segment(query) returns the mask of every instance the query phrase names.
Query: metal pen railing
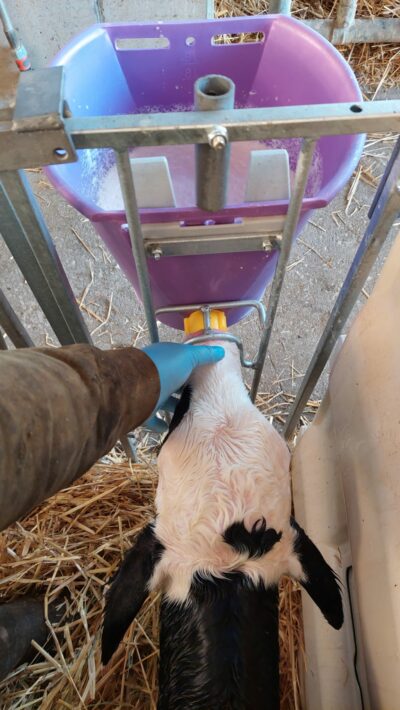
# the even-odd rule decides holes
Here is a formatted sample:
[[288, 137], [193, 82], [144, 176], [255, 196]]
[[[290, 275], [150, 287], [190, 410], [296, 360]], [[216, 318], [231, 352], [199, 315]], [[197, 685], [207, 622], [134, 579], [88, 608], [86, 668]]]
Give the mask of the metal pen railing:
[[320, 340], [301, 383], [296, 397], [289, 412], [284, 431], [285, 437], [289, 439], [293, 434], [303, 410], [327, 363], [337, 341], [351, 312], [397, 216], [400, 212], [400, 137], [393, 151], [396, 160], [390, 162], [390, 171], [383, 176], [381, 185], [378, 189], [379, 198], [374, 204], [369, 223], [332, 310]]
[[150, 283], [150, 279], [148, 270], [141, 224], [133, 176], [129, 158], [129, 153], [127, 149], [121, 152], [115, 152], [117, 169], [128, 224], [133, 257], [135, 262], [143, 305], [145, 311], [148, 330], [152, 342], [158, 342], [159, 337]]
[[316, 143], [316, 139], [304, 139], [298, 159], [295, 176], [294, 187], [290, 199], [279, 250], [279, 256], [268, 301], [267, 312], [267, 320], [261, 337], [260, 350], [260, 359], [255, 370], [251, 390], [251, 399], [255, 401], [258, 390], [268, 348], [277, 310], [293, 239], [298, 222], [313, 156]]
[[[399, 41], [400, 33], [400, 19], [396, 17], [382, 17], [360, 18], [356, 17], [357, 5], [357, 0], [339, 0], [336, 7], [336, 16], [323, 19], [302, 19], [305, 24], [324, 36], [334, 45], [361, 43], [395, 43]], [[273, 13], [291, 15], [292, 0], [269, 0], [269, 12]]]
[[3, 349], [7, 349], [7, 346], [1, 334], [1, 329], [6, 333], [15, 347], [18, 348], [32, 347], [34, 344], [28, 333], [14, 311], [2, 290], [0, 288], [0, 347], [4, 345]]

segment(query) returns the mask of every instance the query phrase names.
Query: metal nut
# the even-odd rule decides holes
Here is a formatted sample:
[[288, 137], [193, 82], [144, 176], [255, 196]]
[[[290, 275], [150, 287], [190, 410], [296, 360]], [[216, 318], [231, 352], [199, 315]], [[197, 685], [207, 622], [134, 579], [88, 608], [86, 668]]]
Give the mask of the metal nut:
[[163, 253], [161, 249], [160, 248], [156, 248], [152, 251], [152, 255], [155, 260], [160, 260], [161, 257]]
[[210, 147], [216, 150], [220, 150], [226, 147], [228, 140], [228, 136], [226, 128], [222, 126], [216, 126], [208, 135], [208, 140]]

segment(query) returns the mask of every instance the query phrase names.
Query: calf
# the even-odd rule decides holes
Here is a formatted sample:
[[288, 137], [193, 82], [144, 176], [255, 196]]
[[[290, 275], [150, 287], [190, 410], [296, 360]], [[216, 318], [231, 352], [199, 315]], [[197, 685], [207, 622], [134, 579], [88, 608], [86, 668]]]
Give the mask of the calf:
[[197, 369], [183, 393], [158, 459], [159, 481], [156, 498], [156, 520], [142, 531], [133, 548], [128, 553], [107, 594], [102, 644], [102, 661], [107, 663], [151, 590], [161, 590], [159, 696], [159, 710], [258, 710], [279, 708], [278, 581], [286, 573], [300, 581], [334, 629], [343, 624], [341, 593], [335, 575], [312, 542], [291, 516], [290, 453], [283, 439], [251, 402], [242, 379], [239, 356], [235, 345], [223, 343], [227, 356], [218, 364]]

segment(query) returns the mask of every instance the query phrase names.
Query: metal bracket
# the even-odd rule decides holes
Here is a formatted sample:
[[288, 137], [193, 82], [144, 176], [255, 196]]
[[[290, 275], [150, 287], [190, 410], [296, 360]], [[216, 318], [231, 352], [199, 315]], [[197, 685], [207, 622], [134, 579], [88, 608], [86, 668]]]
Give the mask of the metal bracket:
[[242, 252], [259, 251], [270, 252], [279, 248], [284, 224], [284, 215], [274, 217], [245, 219], [238, 223], [224, 224], [207, 224], [192, 226], [183, 226], [178, 223], [171, 223], [142, 225], [143, 236], [146, 253], [158, 261], [161, 257], [174, 256]]
[[204, 320], [206, 327], [203, 335], [187, 339], [185, 343], [197, 343], [208, 342], [214, 340], [232, 342], [239, 348], [241, 364], [245, 368], [255, 369], [259, 361], [260, 353], [258, 352], [255, 360], [245, 360], [243, 344], [240, 339], [227, 332], [215, 333], [211, 330], [209, 314], [211, 309], [218, 309], [227, 310], [246, 307], [253, 308], [257, 310], [260, 326], [263, 329], [266, 319], [266, 313], [264, 305], [260, 301], [254, 300], [244, 300], [242, 301], [232, 301], [216, 302], [208, 304], [187, 304], [176, 306], [163, 307], [156, 310], [156, 315], [167, 313], [189, 313], [200, 309], [204, 315]]
[[64, 120], [69, 112], [63, 98], [63, 67], [54, 67], [21, 73], [17, 89], [15, 110], [12, 120], [0, 123], [0, 171], [9, 171], [23, 168], [32, 168], [50, 164], [75, 162], [77, 157], [74, 145], [64, 125]]

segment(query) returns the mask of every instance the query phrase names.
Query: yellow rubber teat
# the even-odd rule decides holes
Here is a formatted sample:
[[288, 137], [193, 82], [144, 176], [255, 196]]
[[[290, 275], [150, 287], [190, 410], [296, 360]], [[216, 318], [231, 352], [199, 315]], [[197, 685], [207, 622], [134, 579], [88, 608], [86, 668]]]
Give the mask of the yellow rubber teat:
[[[204, 315], [200, 309], [191, 313], [188, 317], [184, 318], [184, 330], [186, 335], [192, 334], [201, 331], [205, 330]], [[212, 309], [210, 312], [210, 325], [212, 330], [227, 331], [227, 323], [225, 314], [223, 311]]]

